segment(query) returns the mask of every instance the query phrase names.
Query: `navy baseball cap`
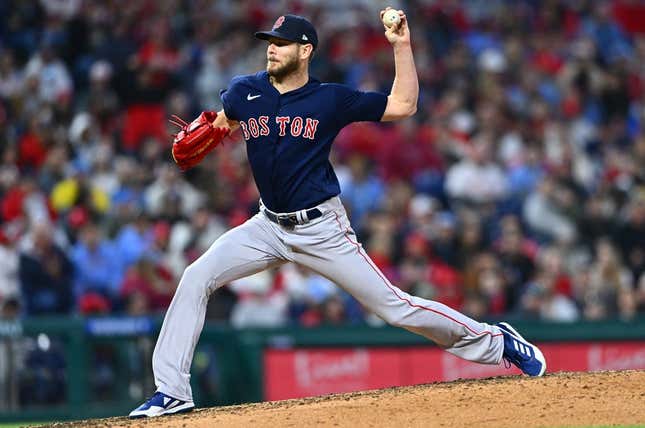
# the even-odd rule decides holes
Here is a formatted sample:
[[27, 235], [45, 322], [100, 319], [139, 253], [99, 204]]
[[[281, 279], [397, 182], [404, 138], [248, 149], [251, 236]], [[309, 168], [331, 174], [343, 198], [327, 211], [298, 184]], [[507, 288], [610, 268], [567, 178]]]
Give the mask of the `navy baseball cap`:
[[275, 22], [271, 31], [261, 31], [255, 33], [255, 37], [263, 40], [267, 40], [272, 37], [286, 40], [303, 44], [312, 44], [315, 50], [318, 43], [318, 38], [317, 33], [313, 25], [305, 18], [301, 16], [288, 14], [279, 17]]

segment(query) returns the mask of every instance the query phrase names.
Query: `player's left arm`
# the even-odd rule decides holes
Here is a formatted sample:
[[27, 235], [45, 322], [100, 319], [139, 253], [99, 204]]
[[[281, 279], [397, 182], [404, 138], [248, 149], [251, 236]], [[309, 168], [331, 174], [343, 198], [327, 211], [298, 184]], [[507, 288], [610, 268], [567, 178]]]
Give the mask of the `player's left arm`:
[[[409, 29], [407, 19], [405, 15], [402, 11], [398, 11], [401, 18], [399, 24], [393, 25], [389, 28], [385, 26], [385, 36], [392, 45], [394, 53], [395, 67], [395, 76], [391, 92], [388, 98], [385, 110], [383, 115], [380, 121], [392, 121], [412, 116], [416, 113], [419, 90], [418, 78], [411, 46]], [[388, 8], [380, 12], [381, 19]]]
[[176, 164], [184, 171], [191, 168], [201, 162], [205, 156], [224, 140], [237, 126], [237, 122], [228, 119], [222, 109], [219, 113], [212, 111], [204, 111], [194, 120], [190, 123], [187, 123], [177, 116], [173, 116], [171, 122], [181, 128], [174, 139], [172, 147], [172, 156]]

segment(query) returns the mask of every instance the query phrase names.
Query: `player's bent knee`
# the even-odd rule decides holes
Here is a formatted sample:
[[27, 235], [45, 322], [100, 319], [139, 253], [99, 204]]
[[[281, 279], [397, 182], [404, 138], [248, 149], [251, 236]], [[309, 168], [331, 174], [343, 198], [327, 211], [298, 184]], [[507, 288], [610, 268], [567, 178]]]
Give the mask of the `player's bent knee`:
[[206, 291], [209, 286], [211, 276], [207, 270], [197, 262], [194, 262], [185, 269], [181, 277], [179, 289], [191, 288], [192, 289], [200, 289], [200, 291]]
[[386, 311], [378, 315], [384, 320], [384, 321], [390, 325], [397, 327], [404, 327], [408, 324], [405, 323], [405, 318], [402, 317], [397, 313], [393, 311]]

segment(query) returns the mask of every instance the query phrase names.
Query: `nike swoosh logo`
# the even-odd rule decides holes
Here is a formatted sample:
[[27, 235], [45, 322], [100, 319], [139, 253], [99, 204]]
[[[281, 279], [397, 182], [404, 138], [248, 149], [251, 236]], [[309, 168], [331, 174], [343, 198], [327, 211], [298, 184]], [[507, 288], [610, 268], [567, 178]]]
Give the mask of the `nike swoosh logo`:
[[247, 96], [247, 100], [250, 101], [257, 98], [261, 96], [261, 94], [256, 95], [252, 96], [251, 96], [250, 92]]

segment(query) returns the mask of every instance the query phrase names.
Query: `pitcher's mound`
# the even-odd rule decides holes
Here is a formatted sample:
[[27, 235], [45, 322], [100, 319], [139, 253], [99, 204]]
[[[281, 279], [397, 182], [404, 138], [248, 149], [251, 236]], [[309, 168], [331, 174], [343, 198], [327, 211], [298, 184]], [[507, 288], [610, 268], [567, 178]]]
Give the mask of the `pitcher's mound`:
[[590, 373], [563, 373], [549, 374], [542, 378], [502, 377], [479, 380], [467, 380], [300, 399], [197, 410], [188, 414], [141, 420], [118, 418], [80, 422], [65, 425], [72, 426], [131, 427], [238, 427], [243, 428], [268, 427], [272, 428], [321, 426], [330, 427], [470, 427], [486, 428], [521, 427], [562, 427], [645, 424], [645, 371], [610, 371]]

